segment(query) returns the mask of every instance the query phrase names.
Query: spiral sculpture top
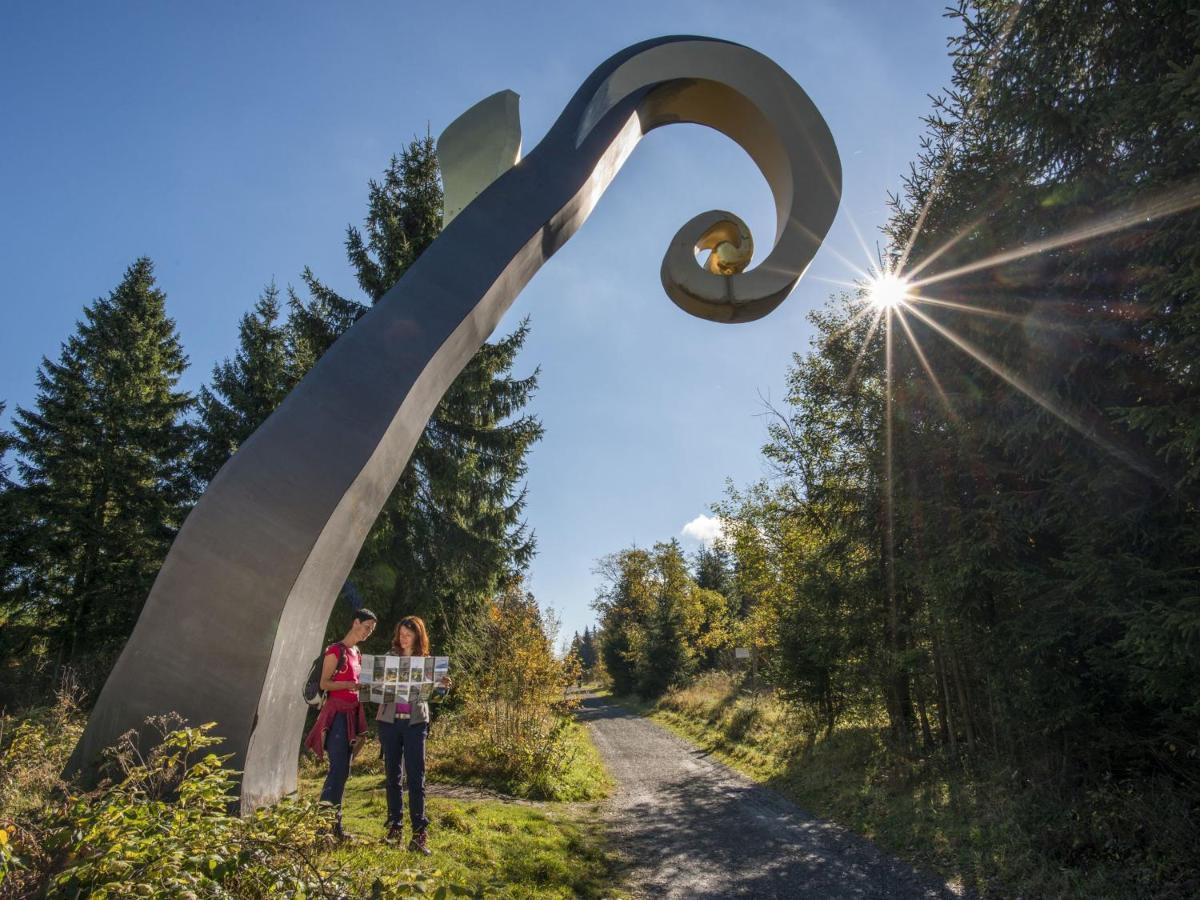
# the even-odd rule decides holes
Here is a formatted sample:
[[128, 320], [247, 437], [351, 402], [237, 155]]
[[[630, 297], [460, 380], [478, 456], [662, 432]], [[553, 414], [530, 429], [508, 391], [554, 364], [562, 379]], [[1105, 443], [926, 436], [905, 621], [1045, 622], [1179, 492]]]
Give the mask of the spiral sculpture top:
[[[670, 242], [662, 264], [662, 283], [669, 296], [688, 313], [716, 321], [741, 322], [765, 316], [788, 295], [817, 251], [836, 214], [841, 194], [841, 164], [829, 127], [803, 89], [772, 60], [744, 46], [710, 39], [679, 37], [652, 41], [624, 50], [599, 67], [577, 93], [525, 166], [542, 165], [549, 156], [566, 166], [582, 160], [591, 170], [592, 187], [602, 190], [640, 137], [659, 126], [677, 122], [700, 124], [719, 130], [742, 146], [758, 166], [771, 189], [776, 209], [776, 234], [768, 256], [750, 271], [744, 271], [754, 243], [744, 222], [731, 212], [716, 210], [700, 214], [687, 223]], [[463, 191], [475, 196], [501, 172], [500, 158], [513, 165], [520, 144], [516, 94], [506, 90], [487, 99], [455, 121], [441, 136], [438, 149], [447, 183], [447, 220], [458, 215], [463, 204], [456, 191], [458, 166], [475, 170], [463, 180], [480, 180], [478, 169], [492, 167], [493, 175]], [[593, 139], [604, 123], [602, 140], [619, 154], [598, 167]], [[707, 267], [696, 265], [695, 251], [712, 250]], [[612, 127], [619, 124], [614, 146]]]
[[[272, 801], [295, 788], [297, 752], [306, 709], [299, 692], [309, 663], [318, 651], [334, 600], [437, 403], [538, 268], [577, 231], [642, 135], [672, 121], [715, 127], [745, 148], [771, 186], [777, 213], [775, 241], [761, 264], [746, 270], [753, 242], [744, 223], [730, 212], [714, 211], [695, 217], [670, 241], [661, 276], [670, 298], [690, 313], [716, 321], [741, 322], [764, 316], [786, 297], [813, 257], [837, 212], [841, 169], [830, 131], [804, 91], [775, 63], [746, 47], [710, 39], [672, 36], [639, 44], [613, 56], [588, 78], [542, 142], [520, 164], [496, 163], [516, 155], [517, 140], [507, 135], [493, 157], [459, 143], [457, 160], [475, 159], [475, 171], [489, 172], [468, 190], [447, 190], [450, 220], [442, 233], [383, 298], [340, 338], [213, 479], [173, 543], [133, 633], [101, 693], [68, 769], [90, 771], [101, 750], [130, 728], [145, 730], [145, 717], [174, 710], [195, 723], [214, 721], [242, 775], [242, 809]], [[501, 115], [515, 117], [515, 94], [500, 94]], [[696, 250], [711, 250], [706, 267], [696, 263]], [[456, 148], [445, 142], [448, 170]]]
[[683, 39], [649, 46], [617, 64], [591, 97], [579, 127], [581, 141], [605, 115], [618, 108], [623, 98], [641, 95], [637, 113], [643, 133], [672, 122], [689, 122], [714, 128], [737, 142], [751, 156], [769, 184], [777, 211], [774, 243], [765, 259], [751, 270], [727, 275], [698, 267], [693, 252], [713, 230], [728, 222], [748, 236], [747, 226], [732, 214], [721, 210], [702, 213], [683, 226], [670, 243], [662, 265], [662, 283], [669, 296], [688, 313], [717, 321], [747, 321], [766, 315], [785, 299], [810, 263], [832, 223], [841, 198], [841, 165], [834, 140], [822, 116], [802, 88], [772, 60], [741, 45], [700, 39]]

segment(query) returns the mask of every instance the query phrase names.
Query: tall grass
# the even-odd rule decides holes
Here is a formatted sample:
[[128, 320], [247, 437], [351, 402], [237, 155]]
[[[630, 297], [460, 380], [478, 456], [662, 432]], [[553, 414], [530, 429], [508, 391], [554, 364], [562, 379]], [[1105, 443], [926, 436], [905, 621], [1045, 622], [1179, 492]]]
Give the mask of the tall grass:
[[72, 673], [68, 671], [60, 682], [52, 704], [30, 708], [18, 714], [0, 714], [0, 820], [9, 821], [36, 813], [47, 805], [55, 794], [64, 788], [60, 775], [84, 727], [85, 717], [81, 710], [82, 694]]

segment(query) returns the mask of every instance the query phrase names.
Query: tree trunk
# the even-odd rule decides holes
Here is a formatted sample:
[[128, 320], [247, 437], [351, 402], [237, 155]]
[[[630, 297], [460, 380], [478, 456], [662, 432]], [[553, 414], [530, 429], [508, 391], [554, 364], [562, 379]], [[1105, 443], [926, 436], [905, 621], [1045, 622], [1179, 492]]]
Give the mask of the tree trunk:
[[940, 640], [935, 629], [933, 634], [934, 640], [934, 652], [935, 674], [941, 688], [942, 700], [940, 707], [942, 712], [941, 721], [944, 742], [948, 743], [952, 753], [957, 757], [958, 751], [951, 699], [945, 661]]

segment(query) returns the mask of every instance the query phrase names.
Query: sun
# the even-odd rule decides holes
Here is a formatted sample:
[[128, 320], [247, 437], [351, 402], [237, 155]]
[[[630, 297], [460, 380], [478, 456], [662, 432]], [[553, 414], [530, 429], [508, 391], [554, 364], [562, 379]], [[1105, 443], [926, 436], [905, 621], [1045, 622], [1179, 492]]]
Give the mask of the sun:
[[867, 285], [868, 298], [872, 305], [881, 309], [888, 309], [896, 307], [903, 303], [909, 296], [910, 284], [908, 280], [890, 273], [885, 273], [870, 280]]

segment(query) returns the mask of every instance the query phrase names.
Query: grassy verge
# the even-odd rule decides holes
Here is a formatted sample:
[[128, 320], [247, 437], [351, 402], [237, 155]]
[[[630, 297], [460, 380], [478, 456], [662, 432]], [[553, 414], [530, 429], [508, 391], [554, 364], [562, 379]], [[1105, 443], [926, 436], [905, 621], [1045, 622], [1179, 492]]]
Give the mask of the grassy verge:
[[[719, 760], [777, 791], [818, 816], [833, 820], [871, 839], [888, 852], [983, 896], [1128, 897], [1183, 897], [1200, 884], [1179, 879], [1180, 863], [1191, 856], [1178, 829], [1161, 828], [1153, 839], [1129, 840], [1139, 821], [1155, 822], [1154, 808], [1183, 822], [1187, 814], [1164, 793], [1145, 792], [1138, 797], [1095, 792], [1084, 809], [1049, 797], [1010, 769], [969, 773], [941, 758], [899, 760], [885, 749], [881, 722], [848, 722], [809, 748], [804, 746], [791, 709], [771, 695], [744, 696], [728, 677], [709, 677], [650, 704], [622, 697], [619, 701], [711, 752]], [[1127, 829], [1125, 834], [1111, 833], [1105, 846], [1105, 829]]]
[[[408, 852], [404, 846], [383, 843], [386, 803], [382, 779], [374, 773], [351, 777], [345, 796], [345, 826], [356, 838], [328, 852], [329, 862], [351, 872], [360, 896], [368, 896], [377, 877], [408, 871], [437, 875], [437, 879], [464, 885], [489, 897], [522, 898], [593, 898], [621, 896], [614, 886], [615, 861], [608, 852], [593, 809], [496, 801], [462, 801], [433, 797], [428, 800], [431, 858]], [[301, 796], [319, 795], [321, 780], [314, 775], [301, 780]]]
[[[537, 777], [514, 777], [500, 770], [486, 758], [485, 747], [476, 739], [457, 734], [440, 723], [430, 736], [427, 757], [427, 777], [430, 782], [478, 787], [526, 800], [562, 802], [600, 801], [610, 794], [613, 786], [596, 748], [582, 725], [572, 721], [566, 722], [554, 740], [555, 760], [551, 772], [542, 771]], [[372, 731], [354, 764], [355, 773], [382, 775], [383, 765], [377, 739]], [[300, 777], [324, 777], [324, 766], [310, 754], [301, 755]]]
[[435, 734], [430, 743], [429, 756], [429, 778], [433, 781], [472, 785], [498, 790], [516, 797], [538, 800], [565, 801], [585, 801], [602, 799], [610, 793], [612, 784], [596, 749], [583, 726], [575, 722], [565, 722], [554, 740], [554, 765], [540, 767], [536, 777], [511, 774], [482, 757], [480, 750], [485, 750], [476, 739], [462, 740], [452, 732], [444, 738]]

